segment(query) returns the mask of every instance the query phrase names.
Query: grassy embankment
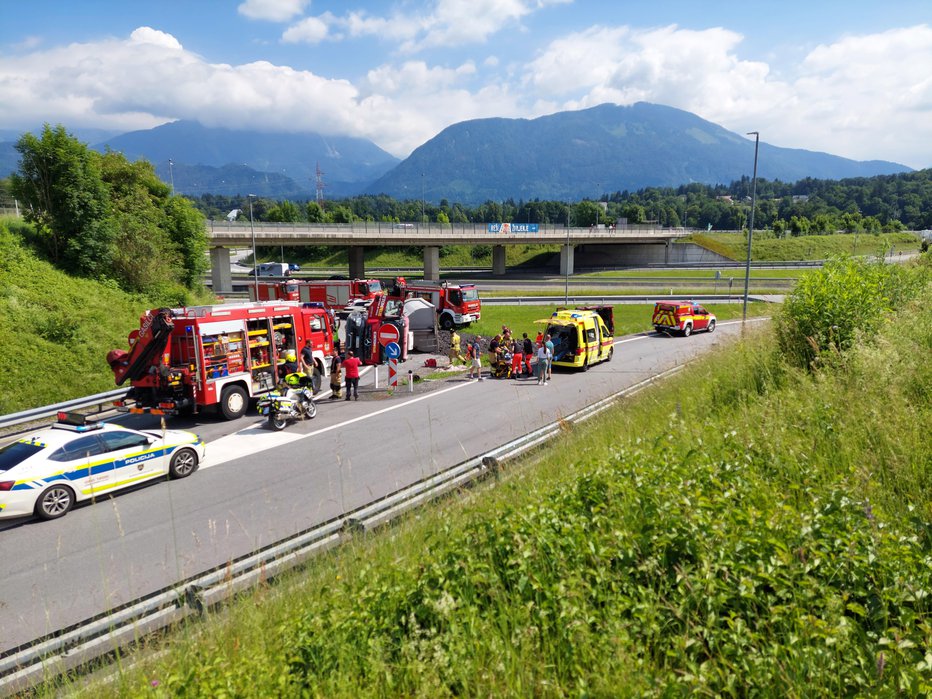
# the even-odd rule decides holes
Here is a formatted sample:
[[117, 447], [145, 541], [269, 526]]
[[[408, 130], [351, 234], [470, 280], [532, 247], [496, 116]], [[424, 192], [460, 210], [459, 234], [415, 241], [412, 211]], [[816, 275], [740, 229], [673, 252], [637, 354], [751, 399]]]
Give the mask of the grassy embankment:
[[[509, 468], [496, 487], [442, 502], [379, 534], [363, 535], [274, 586], [261, 586], [202, 624], [192, 624], [122, 668], [114, 681], [84, 688], [84, 696], [426, 696], [781, 696], [928, 695], [932, 688], [932, 443], [932, 290], [928, 263], [910, 279], [880, 269], [880, 283], [864, 283], [844, 265], [808, 284], [774, 331], [760, 331], [581, 427], [568, 428], [560, 442]], [[820, 350], [816, 371], [798, 365], [805, 346]], [[838, 323], [866, 311], [861, 323], [841, 328]], [[799, 329], [811, 330], [812, 346]]]
[[[913, 233], [906, 232], [881, 234], [847, 234], [817, 235], [777, 238], [769, 231], [756, 231], [752, 240], [751, 257], [753, 261], [780, 261], [823, 260], [842, 255], [863, 256], [877, 256], [894, 252], [918, 252], [921, 240]], [[696, 234], [683, 242], [693, 242], [732, 259], [745, 261], [747, 253], [747, 240], [746, 233], [713, 232]]]
[[21, 244], [15, 229], [20, 223], [15, 219], [0, 220], [0, 334], [3, 350], [0, 354], [0, 415], [115, 388], [113, 377], [105, 361], [106, 351], [115, 348], [127, 348], [127, 334], [138, 325], [141, 312], [156, 305], [154, 301], [88, 280], [72, 278], [39, 259]]

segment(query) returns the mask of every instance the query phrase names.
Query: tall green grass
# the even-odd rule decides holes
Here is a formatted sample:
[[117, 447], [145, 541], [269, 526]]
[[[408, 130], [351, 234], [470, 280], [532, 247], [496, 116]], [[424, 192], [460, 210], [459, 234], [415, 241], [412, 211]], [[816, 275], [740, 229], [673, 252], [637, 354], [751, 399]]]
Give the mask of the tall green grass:
[[[899, 252], [918, 252], [921, 240], [916, 234], [908, 232], [877, 234], [843, 234], [796, 236], [776, 239], [770, 231], [755, 231], [752, 246], [751, 256], [753, 261], [777, 261], [822, 260], [841, 255], [874, 256]], [[733, 233], [715, 232], [692, 235], [690, 240], [724, 256], [738, 260], [747, 259], [747, 233]]]
[[272, 588], [260, 587], [205, 623], [186, 626], [160, 653], [125, 665], [114, 682], [87, 687], [86, 696], [311, 696], [318, 697], [569, 696], [926, 696], [932, 691], [932, 437], [932, 369], [932, 288], [928, 286], [842, 355], [843, 359], [813, 372], [785, 361], [770, 330], [752, 334], [730, 349], [700, 361], [658, 387], [629, 399], [620, 408], [566, 432], [558, 443], [509, 468], [499, 485], [422, 511], [382, 533], [364, 535]]

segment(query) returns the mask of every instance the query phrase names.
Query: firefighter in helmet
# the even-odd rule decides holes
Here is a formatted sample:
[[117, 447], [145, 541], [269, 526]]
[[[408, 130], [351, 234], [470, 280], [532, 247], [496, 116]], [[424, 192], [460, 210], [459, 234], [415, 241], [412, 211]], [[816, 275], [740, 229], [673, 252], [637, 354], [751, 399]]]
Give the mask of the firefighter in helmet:
[[282, 380], [289, 374], [294, 373], [298, 371], [297, 356], [294, 350], [289, 349], [285, 354], [283, 363], [279, 365], [279, 379]]

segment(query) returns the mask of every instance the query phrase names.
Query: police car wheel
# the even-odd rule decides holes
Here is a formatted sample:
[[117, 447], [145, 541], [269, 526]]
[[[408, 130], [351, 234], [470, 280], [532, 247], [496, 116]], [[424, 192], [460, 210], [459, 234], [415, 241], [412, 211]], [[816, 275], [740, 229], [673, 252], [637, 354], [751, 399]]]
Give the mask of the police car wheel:
[[35, 513], [38, 518], [45, 520], [50, 520], [59, 518], [65, 515], [73, 506], [75, 501], [74, 492], [66, 486], [60, 485], [53, 485], [44, 491], [37, 500], [35, 507]]
[[171, 459], [169, 467], [169, 474], [171, 478], [176, 479], [187, 477], [196, 471], [198, 467], [198, 458], [196, 453], [190, 449], [182, 449], [175, 452]]
[[715, 320], [711, 320], [708, 325], [707, 330], [707, 332], [711, 333], [714, 332], [716, 323], [715, 324]]

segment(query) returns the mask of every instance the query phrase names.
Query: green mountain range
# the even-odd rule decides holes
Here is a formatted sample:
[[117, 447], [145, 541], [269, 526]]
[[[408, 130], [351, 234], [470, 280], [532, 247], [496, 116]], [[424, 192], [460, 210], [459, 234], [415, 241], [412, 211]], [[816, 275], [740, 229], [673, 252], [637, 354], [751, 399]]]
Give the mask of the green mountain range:
[[[305, 133], [270, 133], [209, 127], [190, 121], [178, 121], [151, 129], [122, 134], [97, 143], [93, 148], [120, 150], [130, 159], [145, 158], [153, 163], [159, 176], [182, 194], [255, 195], [272, 198], [308, 199], [316, 195], [318, 166], [327, 200], [363, 194], [386, 194], [401, 200], [451, 201], [471, 205], [507, 199], [576, 201], [609, 193], [694, 183], [727, 184], [753, 174], [754, 141], [683, 110], [644, 102], [626, 106], [605, 104], [585, 110], [562, 112], [534, 119], [493, 118], [464, 121], [446, 128], [401, 161], [366, 139]], [[909, 167], [887, 161], [857, 161], [820, 152], [783, 148], [762, 141], [759, 151], [759, 177], [791, 183], [806, 178], [839, 179], [911, 172]], [[17, 169], [12, 140], [0, 133], [0, 178]]]
[[[383, 193], [399, 198], [421, 198], [433, 201], [441, 199], [472, 204], [509, 198], [517, 200], [577, 200], [617, 191], [632, 191], [651, 186], [677, 186], [691, 183], [726, 184], [752, 174], [755, 142], [682, 110], [643, 102], [628, 106], [605, 104], [585, 110], [559, 113], [534, 119], [476, 119], [452, 125], [414, 151], [408, 158], [367, 188], [368, 193]], [[758, 176], [790, 182], [808, 177], [831, 179], [908, 172], [911, 168], [885, 161], [861, 162], [817, 152], [760, 144]]]

